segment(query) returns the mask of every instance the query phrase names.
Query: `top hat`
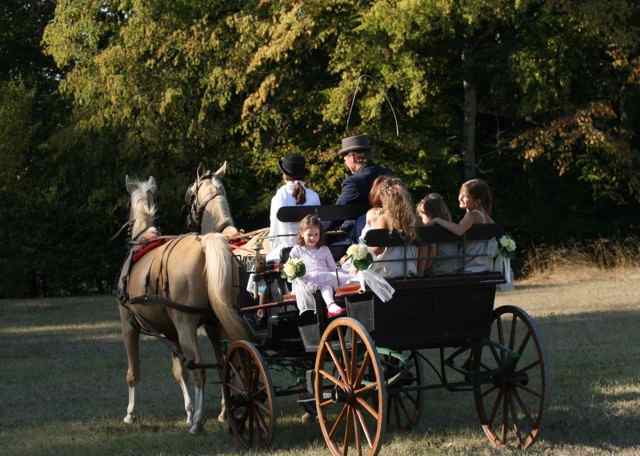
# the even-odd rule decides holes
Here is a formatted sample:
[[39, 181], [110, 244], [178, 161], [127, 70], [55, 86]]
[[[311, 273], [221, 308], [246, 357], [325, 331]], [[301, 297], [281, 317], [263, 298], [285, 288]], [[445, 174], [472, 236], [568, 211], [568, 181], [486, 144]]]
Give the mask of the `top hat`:
[[306, 176], [307, 172], [304, 157], [300, 155], [296, 154], [289, 154], [283, 158], [278, 161], [278, 165], [281, 171], [287, 176], [296, 180], [301, 180]]
[[351, 152], [356, 151], [369, 151], [371, 147], [368, 134], [359, 135], [348, 137], [342, 139], [342, 146], [339, 151], [339, 155], [343, 156]]

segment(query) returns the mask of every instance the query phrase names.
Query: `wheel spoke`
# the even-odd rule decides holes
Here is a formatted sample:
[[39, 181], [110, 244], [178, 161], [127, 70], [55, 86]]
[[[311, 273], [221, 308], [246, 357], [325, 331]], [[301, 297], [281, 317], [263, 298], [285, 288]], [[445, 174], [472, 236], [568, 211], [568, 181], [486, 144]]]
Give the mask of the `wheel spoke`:
[[235, 375], [235, 378], [239, 379], [240, 382], [246, 391], [248, 391], [246, 382], [243, 376], [244, 375], [241, 375], [231, 360], [228, 364]]
[[240, 394], [246, 394], [247, 392], [239, 388], [232, 383], [228, 382], [226, 382], [226, 386], [231, 389], [235, 391]]
[[517, 351], [518, 355], [520, 356], [522, 355], [527, 344], [531, 337], [531, 330], [529, 330], [526, 335], [524, 339], [522, 341]]
[[[495, 347], [491, 341], [488, 343], [490, 350], [497, 364], [500, 365], [502, 361], [502, 357], [497, 351]], [[490, 371], [491, 369], [486, 366], [481, 362], [481, 366], [482, 364], [486, 369], [486, 370]]]
[[517, 320], [517, 315], [514, 313], [512, 317], [512, 320], [509, 343], [508, 349], [513, 349], [515, 342], [515, 336], [517, 323], [518, 319]]
[[325, 347], [331, 358], [337, 370], [345, 385], [349, 384], [349, 380], [347, 376], [339, 362], [329, 343], [330, 342], [325, 342]]
[[360, 384], [361, 381], [367, 366], [370, 364], [370, 357], [368, 351], [364, 351], [364, 358], [362, 364], [359, 369], [357, 374], [352, 384], [354, 387]]
[[344, 416], [344, 415], [348, 408], [348, 404], [345, 404], [333, 425], [329, 433], [329, 438], [332, 438], [339, 424], [342, 420]]
[[502, 321], [501, 317], [498, 317], [496, 320], [498, 330], [498, 334], [500, 345], [504, 346], [505, 345], [504, 340], [504, 336], [503, 332]]
[[354, 394], [357, 395], [362, 395], [362, 394], [372, 390], [377, 390], [377, 384], [375, 383], [371, 383], [369, 384], [356, 390], [354, 390]]
[[263, 404], [259, 402], [255, 401], [257, 402], [254, 402], [254, 405], [264, 413], [270, 416], [271, 414], [271, 412], [269, 408]]
[[351, 407], [347, 407], [346, 420], [346, 426], [345, 433], [343, 439], [343, 456], [347, 456], [348, 452], [349, 443], [350, 435], [350, 430], [352, 421], [351, 420]]
[[413, 424], [417, 415], [412, 416], [408, 411], [400, 395], [397, 398], [397, 403], [399, 404], [400, 408], [404, 413], [407, 419], [409, 425]]
[[361, 405], [365, 410], [377, 420], [379, 419], [379, 415], [378, 414], [373, 408], [370, 404], [360, 397], [356, 397], [356, 399], [357, 403]]
[[339, 387], [343, 390], [347, 390], [347, 386], [339, 380], [330, 374], [325, 371], [321, 369], [318, 372], [318, 373], [334, 384]]
[[340, 328], [338, 326], [337, 330], [339, 341], [340, 349], [346, 376], [344, 378], [345, 383], [349, 384], [351, 380], [352, 373], [350, 371], [350, 365], [347, 360], [346, 347], [343, 334]]
[[490, 418], [488, 424], [493, 426], [493, 422], [497, 413], [498, 409], [503, 397], [504, 391], [502, 388], [499, 392], [498, 396], [496, 397], [496, 401], [494, 404]]
[[531, 363], [525, 367], [515, 372], [515, 374], [520, 374], [525, 372], [541, 364], [541, 360], [539, 359]]
[[249, 414], [249, 446], [252, 447], [253, 445], [254, 437], [255, 419], [254, 412], [252, 409]]
[[507, 389], [504, 394], [503, 405], [503, 416], [502, 433], [503, 437], [502, 440], [505, 445], [508, 439], [508, 434], [507, 434], [509, 426], [509, 411], [508, 407], [509, 397], [509, 390]]
[[514, 432], [518, 440], [520, 447], [522, 447], [524, 443], [523, 439], [521, 435], [520, 430], [518, 426], [518, 422], [517, 415], [514, 402], [513, 401], [510, 396], [510, 402], [509, 400], [510, 408], [513, 420], [513, 424]]
[[517, 384], [515, 386], [529, 393], [530, 394], [535, 396], [539, 398], [539, 399], [543, 399], [543, 396], [539, 393], [523, 385]]
[[263, 434], [268, 434], [268, 427], [264, 418], [257, 409], [256, 411], [255, 409], [255, 415], [256, 421], [259, 427], [263, 429]]
[[357, 365], [357, 358], [358, 344], [356, 338], [356, 334], [354, 329], [350, 327], [351, 331], [351, 353], [350, 368], [350, 372], [352, 385], [356, 384], [354, 383], [355, 378]]
[[418, 410], [419, 406], [419, 401], [418, 396], [414, 397], [410, 394], [409, 393], [405, 393], [405, 397], [409, 399], [413, 404], [415, 409]]
[[536, 426], [534, 426], [534, 421], [528, 409], [528, 408], [520, 396], [516, 388], [515, 390], [514, 388], [513, 392], [516, 399], [522, 411], [525, 415], [532, 429]]
[[366, 439], [369, 446], [371, 448], [373, 447], [372, 440], [370, 435], [364, 418], [362, 415], [361, 411], [356, 408], [354, 410], [358, 418], [358, 420], [361, 426]]
[[352, 420], [353, 422], [352, 426], [354, 431], [355, 443], [356, 441], [356, 447], [358, 451], [358, 455], [361, 456], [362, 454], [362, 449], [360, 437], [360, 433], [355, 408], [351, 411]]
[[495, 385], [494, 386], [490, 388], [481, 394], [481, 397], [484, 397], [497, 389], [500, 386]]
[[328, 399], [328, 400], [321, 402], [320, 405], [321, 408], [325, 407], [331, 404], [335, 404], [337, 402], [333, 399]]

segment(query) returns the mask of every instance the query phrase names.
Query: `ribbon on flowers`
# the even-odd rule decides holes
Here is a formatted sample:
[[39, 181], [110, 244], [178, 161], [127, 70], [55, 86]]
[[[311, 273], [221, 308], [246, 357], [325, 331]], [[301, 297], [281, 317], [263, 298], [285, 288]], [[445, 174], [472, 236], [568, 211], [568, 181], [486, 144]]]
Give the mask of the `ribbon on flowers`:
[[386, 279], [379, 274], [373, 271], [367, 269], [358, 271], [356, 275], [360, 283], [362, 290], [365, 290], [365, 284], [382, 302], [388, 302], [396, 291], [386, 280]]
[[296, 298], [296, 303], [300, 314], [308, 310], [316, 311], [316, 306], [315, 299], [313, 294], [315, 290], [313, 286], [311, 286], [303, 281], [302, 278], [299, 277], [292, 280], [292, 291]]

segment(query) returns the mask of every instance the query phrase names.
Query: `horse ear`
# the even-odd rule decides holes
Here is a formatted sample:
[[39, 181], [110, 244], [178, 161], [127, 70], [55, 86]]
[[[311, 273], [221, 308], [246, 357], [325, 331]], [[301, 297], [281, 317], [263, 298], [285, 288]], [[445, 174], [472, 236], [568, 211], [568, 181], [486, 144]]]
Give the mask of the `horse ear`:
[[223, 164], [215, 173], [216, 176], [220, 177], [225, 175], [227, 170], [227, 162], [226, 160]]
[[147, 182], [149, 188], [154, 194], [157, 189], [157, 187], [155, 179], [153, 176], [150, 176]]
[[200, 176], [204, 174], [205, 170], [204, 165], [202, 162], [200, 162], [197, 168], [196, 172], [197, 180], [200, 180]]
[[128, 175], [125, 175], [125, 186], [128, 192], [128, 193], [132, 193], [134, 191], [135, 187], [135, 186], [134, 182], [130, 181]]

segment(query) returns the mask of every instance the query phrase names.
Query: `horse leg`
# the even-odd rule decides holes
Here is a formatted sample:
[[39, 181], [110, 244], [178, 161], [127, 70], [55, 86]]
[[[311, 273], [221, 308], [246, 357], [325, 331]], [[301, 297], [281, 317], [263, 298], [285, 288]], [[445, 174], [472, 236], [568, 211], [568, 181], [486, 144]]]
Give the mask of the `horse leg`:
[[189, 392], [188, 388], [184, 379], [184, 370], [182, 361], [179, 356], [172, 352], [172, 373], [176, 382], [181, 389], [183, 395], [185, 411], [187, 416], [186, 421], [187, 425], [192, 426], [193, 407], [193, 403], [191, 398]]
[[223, 368], [225, 359], [224, 356], [224, 351], [220, 340], [219, 333], [216, 332], [216, 328], [209, 323], [205, 328], [207, 335], [213, 347], [218, 365], [218, 374], [220, 381], [221, 409], [217, 419], [221, 423], [226, 422], [226, 411], [224, 393], [222, 386], [223, 376]]
[[[200, 368], [193, 368], [191, 371], [191, 378], [194, 385], [194, 412], [192, 418], [192, 423], [189, 432], [193, 434], [200, 432], [203, 427], [205, 419], [204, 412], [204, 388], [206, 377], [205, 369]], [[201, 359], [197, 339], [197, 326], [196, 322], [190, 322], [189, 327], [183, 326], [184, 331], [178, 330], [178, 335], [180, 346], [185, 357], [188, 361], [197, 364], [201, 364]], [[177, 329], [180, 326], [176, 325]]]
[[127, 413], [123, 421], [128, 424], [132, 423], [136, 420], [135, 407], [135, 401], [136, 385], [139, 380], [139, 329], [132, 320], [133, 316], [131, 312], [123, 306], [119, 306], [120, 314], [122, 335], [126, 351], [128, 363], [128, 368], [126, 374], [126, 381], [128, 385], [128, 400]]

